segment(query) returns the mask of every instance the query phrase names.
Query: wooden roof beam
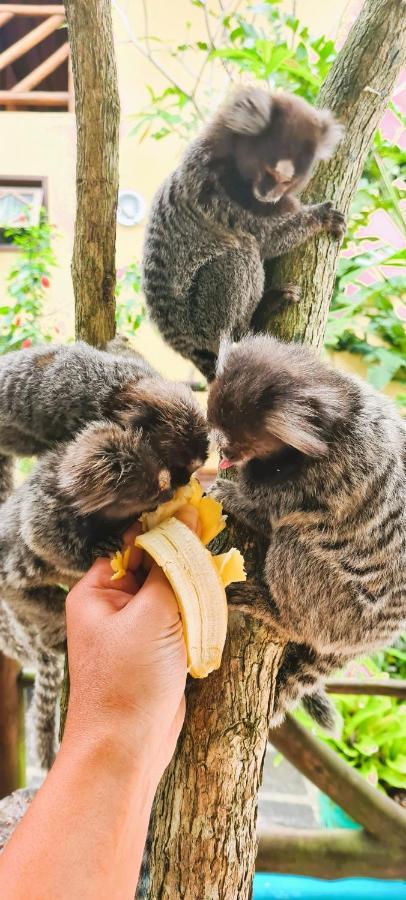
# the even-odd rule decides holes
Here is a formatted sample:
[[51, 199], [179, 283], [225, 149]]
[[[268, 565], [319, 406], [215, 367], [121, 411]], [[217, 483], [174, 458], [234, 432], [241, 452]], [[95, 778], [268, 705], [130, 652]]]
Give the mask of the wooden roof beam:
[[5, 12], [1, 11], [0, 14], [0, 28], [6, 24], [9, 20], [13, 18], [13, 13], [11, 12]]
[[29, 106], [52, 107], [68, 107], [70, 96], [68, 91], [33, 91], [15, 92], [2, 90], [0, 93], [0, 106], [5, 105], [13, 104], [13, 106]]
[[38, 17], [48, 16], [56, 14], [65, 15], [64, 5], [36, 5], [14, 4], [2, 3], [1, 8], [2, 14], [9, 14], [11, 18], [12, 15], [25, 16], [33, 16]]

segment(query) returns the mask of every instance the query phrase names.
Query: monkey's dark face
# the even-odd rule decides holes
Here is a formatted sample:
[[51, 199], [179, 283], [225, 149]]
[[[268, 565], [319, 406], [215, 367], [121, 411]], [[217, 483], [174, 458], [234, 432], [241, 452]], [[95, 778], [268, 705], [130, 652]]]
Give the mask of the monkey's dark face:
[[231, 162], [225, 176], [226, 185], [232, 178], [231, 171], [234, 167], [245, 185], [249, 185], [253, 200], [263, 204], [276, 204], [287, 194], [299, 194], [307, 184], [316, 160], [329, 158], [342, 134], [342, 129], [328, 110], [316, 110], [300, 97], [279, 92], [271, 94], [252, 86], [239, 89], [220, 113], [215, 138], [218, 154]]
[[69, 444], [62, 456], [58, 474], [59, 488], [81, 515], [99, 514], [106, 520], [136, 519], [142, 512], [154, 509], [159, 504], [171, 498], [173, 491], [170, 473], [153, 451], [148, 439], [141, 430], [126, 429], [111, 423], [96, 423], [90, 425]]
[[303, 190], [308, 181], [316, 158], [317, 142], [317, 131], [314, 123], [305, 117], [298, 123], [298, 116], [275, 107], [269, 127], [261, 134], [254, 136], [237, 135], [235, 140], [234, 155], [238, 171], [244, 180], [250, 181], [254, 198], [259, 202], [275, 204], [287, 193], [298, 194]]
[[345, 413], [348, 401], [337, 384], [335, 374], [319, 364], [310, 351], [299, 345], [285, 345], [272, 338], [258, 335], [220, 349], [219, 371], [210, 388], [208, 403], [208, 422], [215, 431], [223, 461], [222, 469], [234, 464], [243, 464], [254, 458], [264, 458], [280, 452], [285, 448], [293, 448], [308, 457], [319, 457], [327, 454], [331, 428]]
[[131, 394], [127, 395], [126, 409], [120, 413], [120, 420], [126, 422], [127, 427], [142, 428], [150, 443], [152, 450], [170, 472], [172, 489], [187, 484], [192, 473], [203, 465], [207, 457], [209, 441], [207, 422], [192, 393], [185, 385], [168, 383], [157, 379], [144, 380], [140, 386], [136, 386]]

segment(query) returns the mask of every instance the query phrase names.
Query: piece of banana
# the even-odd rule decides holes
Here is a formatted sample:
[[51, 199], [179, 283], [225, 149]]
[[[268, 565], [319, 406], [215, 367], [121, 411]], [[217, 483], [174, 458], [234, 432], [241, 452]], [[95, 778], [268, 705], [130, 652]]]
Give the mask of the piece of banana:
[[[234, 548], [223, 554], [214, 557], [205, 546], [226, 526], [220, 503], [211, 497], [204, 497], [200, 483], [193, 477], [190, 483], [176, 492], [173, 499], [162, 505], [155, 511], [140, 516], [144, 532], [135, 539], [135, 545], [146, 551], [163, 570], [171, 584], [178, 602], [182, 619], [188, 660], [188, 671], [194, 678], [203, 678], [220, 666], [227, 629], [227, 604], [225, 587], [233, 581], [244, 581], [246, 577], [243, 558], [240, 552]], [[174, 516], [179, 510], [191, 505], [198, 510], [200, 538]], [[130, 552], [128, 548], [117, 552], [111, 562], [114, 571], [113, 580], [122, 578], [128, 566]]]

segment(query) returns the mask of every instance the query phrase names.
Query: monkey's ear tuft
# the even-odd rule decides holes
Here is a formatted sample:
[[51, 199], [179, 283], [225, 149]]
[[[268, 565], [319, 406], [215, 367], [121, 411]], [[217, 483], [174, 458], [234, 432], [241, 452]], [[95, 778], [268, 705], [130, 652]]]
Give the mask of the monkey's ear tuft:
[[342, 138], [345, 130], [343, 125], [337, 121], [332, 112], [328, 109], [318, 110], [318, 117], [320, 128], [320, 135], [317, 150], [317, 158], [321, 160], [327, 160], [331, 157]]
[[272, 96], [264, 90], [253, 86], [238, 88], [226, 101], [220, 111], [221, 120], [223, 125], [234, 133], [246, 135], [253, 135], [260, 134], [270, 124], [272, 105]]
[[164, 468], [159, 471], [158, 478], [158, 484], [160, 491], [165, 491], [170, 489], [171, 485], [171, 476], [169, 470]]
[[216, 377], [220, 376], [223, 372], [225, 367], [226, 362], [230, 352], [235, 345], [230, 336], [224, 333], [221, 337], [220, 342], [217, 360], [216, 369]]

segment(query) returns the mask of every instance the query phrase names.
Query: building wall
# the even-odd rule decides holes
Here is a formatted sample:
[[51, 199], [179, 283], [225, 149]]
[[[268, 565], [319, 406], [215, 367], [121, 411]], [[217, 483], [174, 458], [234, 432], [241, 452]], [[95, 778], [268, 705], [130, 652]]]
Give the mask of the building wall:
[[[54, 244], [59, 266], [53, 274], [47, 309], [50, 321], [59, 327], [63, 337], [73, 334], [73, 297], [70, 271], [75, 209], [75, 123], [73, 113], [21, 112], [0, 112], [0, 176], [47, 176], [50, 221], [57, 227], [59, 235]], [[148, 139], [141, 143], [129, 134], [133, 125], [132, 115], [147, 103], [146, 85], [151, 83], [156, 90], [163, 86], [162, 78], [136, 48], [132, 39], [145, 33], [142, 0], [119, 0], [120, 14], [114, 10], [114, 24], [122, 110], [120, 160], [120, 188], [140, 191], [148, 204], [158, 185], [179, 159], [183, 146], [175, 136], [160, 142]], [[170, 39], [177, 45], [185, 36], [202, 37], [202, 11], [193, 6], [189, 0], [154, 0], [148, 2], [149, 33]], [[295, 0], [296, 15], [316, 33], [328, 33], [336, 37], [347, 22], [359, 0], [337, 0], [334, 4], [316, 0]], [[193, 371], [189, 363], [183, 361], [162, 344], [158, 336], [149, 325], [144, 325], [137, 335], [137, 344], [159, 368], [175, 377], [191, 377]], [[140, 258], [143, 235], [143, 224], [129, 228], [117, 225], [117, 267], [122, 267]], [[0, 300], [5, 290], [5, 277], [13, 261], [13, 252], [0, 251]], [[179, 75], [176, 61], [163, 55], [162, 62], [173, 75]], [[286, 0], [285, 6], [288, 11], [293, 7], [292, 0]]]

